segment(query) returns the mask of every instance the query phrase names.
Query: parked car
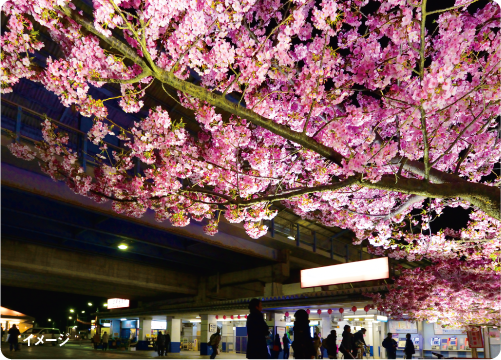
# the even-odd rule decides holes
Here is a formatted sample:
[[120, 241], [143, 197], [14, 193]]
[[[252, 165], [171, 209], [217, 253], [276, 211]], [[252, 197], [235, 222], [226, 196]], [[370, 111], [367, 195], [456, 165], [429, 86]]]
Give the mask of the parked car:
[[44, 345], [46, 339], [56, 339], [56, 341], [48, 342], [55, 346], [60, 343], [59, 338], [61, 334], [58, 328], [30, 328], [21, 334], [20, 344], [23, 340], [33, 334], [32, 340], [31, 338], [30, 344], [33, 345], [37, 342], [39, 337], [40, 338], [43, 336]]

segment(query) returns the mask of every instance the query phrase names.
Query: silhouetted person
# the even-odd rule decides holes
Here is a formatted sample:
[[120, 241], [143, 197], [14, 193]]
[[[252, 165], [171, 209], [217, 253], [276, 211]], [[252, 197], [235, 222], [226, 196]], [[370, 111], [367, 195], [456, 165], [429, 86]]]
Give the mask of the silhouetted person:
[[218, 327], [214, 337], [215, 338], [211, 339], [212, 353], [210, 357], [210, 359], [215, 359], [215, 358], [217, 354], [220, 341], [221, 341], [220, 328]]
[[387, 336], [382, 343], [382, 345], [386, 350], [388, 359], [396, 359], [396, 352], [398, 344], [397, 343], [392, 337], [392, 333], [388, 333]]
[[103, 349], [103, 351], [106, 351], [108, 346], [109, 338], [109, 334], [108, 336], [107, 332], [104, 332], [102, 339]]
[[336, 345], [337, 339], [337, 334], [335, 330], [331, 330], [331, 332], [328, 336], [326, 340], [327, 340], [327, 352], [330, 360], [331, 359], [336, 359], [337, 357], [337, 343]]
[[281, 342], [280, 338], [278, 334], [276, 334], [275, 337], [272, 348], [272, 358], [274, 359], [278, 359], [279, 357], [279, 355], [282, 350]]
[[354, 340], [353, 342], [353, 334], [351, 334], [351, 328], [349, 325], [345, 325], [344, 330], [342, 334], [342, 341], [340, 345], [340, 350], [342, 354], [343, 354], [345, 359], [350, 359], [354, 358], [352, 354]]
[[362, 343], [364, 347], [362, 353], [366, 350], [365, 349], [366, 344], [364, 338], [364, 334], [366, 333], [366, 329], [362, 327], [359, 331], [353, 334], [353, 340], [355, 345], [353, 348], [353, 356], [356, 358], [358, 354], [358, 350], [362, 347]]
[[246, 323], [248, 337], [247, 350], [246, 355], [248, 359], [265, 359], [269, 358], [268, 348], [267, 346], [266, 337], [269, 333], [269, 329], [264, 319], [262, 312], [262, 304], [260, 299], [252, 299], [249, 304], [250, 313], [247, 319], [247, 325]]
[[157, 339], [156, 342], [158, 354], [160, 356], [164, 356], [165, 354], [165, 335], [163, 335], [161, 331], [158, 331]]
[[13, 324], [11, 328], [8, 332], [9, 336], [8, 342], [9, 342], [10, 346], [10, 350], [11, 352], [14, 348], [14, 352], [18, 350], [18, 338], [20, 334], [20, 332], [17, 328], [15, 324]]
[[170, 349], [171, 343], [171, 338], [169, 333], [167, 331], [164, 335], [165, 339], [165, 351], [164, 355], [167, 356], [169, 351], [172, 349]]
[[405, 353], [407, 359], [412, 359], [412, 356], [415, 352], [415, 348], [413, 343], [411, 339], [411, 335], [410, 334], [406, 334], [406, 344], [404, 349], [404, 353]]
[[100, 344], [101, 340], [99, 333], [96, 328], [96, 330], [95, 335], [93, 337], [94, 349], [97, 349], [98, 345]]
[[283, 344], [283, 349], [284, 353], [283, 355], [283, 359], [288, 359], [289, 357], [289, 353], [290, 341], [288, 337], [287, 333], [285, 333], [282, 340]]
[[315, 350], [312, 339], [310, 335], [309, 324], [309, 320], [308, 315], [305, 310], [301, 309], [294, 314], [295, 319], [294, 324], [294, 340], [292, 344], [292, 347], [294, 351], [294, 358], [299, 359], [314, 359], [316, 355]]

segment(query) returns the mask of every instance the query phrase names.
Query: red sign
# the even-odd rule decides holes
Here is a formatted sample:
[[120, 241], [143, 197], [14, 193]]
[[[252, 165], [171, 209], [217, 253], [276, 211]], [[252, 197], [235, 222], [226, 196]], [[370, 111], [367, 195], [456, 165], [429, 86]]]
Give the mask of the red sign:
[[482, 334], [480, 328], [479, 331], [469, 331], [467, 332], [468, 338], [469, 347], [472, 348], [483, 348], [484, 344]]

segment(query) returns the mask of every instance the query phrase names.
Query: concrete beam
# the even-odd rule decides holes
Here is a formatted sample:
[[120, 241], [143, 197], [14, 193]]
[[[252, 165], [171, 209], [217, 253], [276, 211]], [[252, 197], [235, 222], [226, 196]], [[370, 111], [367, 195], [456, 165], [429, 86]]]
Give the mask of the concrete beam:
[[[213, 237], [206, 235], [203, 231], [203, 223], [191, 222], [188, 226], [181, 228], [172, 226], [168, 221], [160, 223], [155, 220], [154, 213], [149, 211], [142, 218], [136, 219], [114, 212], [111, 207], [111, 202], [103, 203], [98, 203], [88, 198], [76, 194], [62, 182], [55, 182], [44, 174], [37, 173], [32, 169], [28, 170], [6, 163], [7, 160], [19, 166], [31, 166], [35, 162], [27, 162], [13, 158], [7, 151], [3, 151], [6, 147], [2, 146], [2, 161], [1, 168], [2, 176], [1, 180], [2, 185], [47, 197], [52, 199], [100, 213], [106, 214], [112, 217], [119, 218], [153, 228], [171, 233], [236, 252], [272, 261], [278, 261], [279, 250], [258, 243], [250, 239], [246, 239], [232, 234], [221, 231]], [[2, 144], [7, 144], [7, 140], [2, 136]]]
[[156, 267], [136, 264], [103, 256], [57, 249], [31, 244], [21, 243], [7, 239], [2, 239], [1, 246], [1, 257], [2, 283], [17, 286], [31, 286], [39, 278], [42, 284], [46, 283], [55, 286], [61, 291], [80, 287], [85, 290], [100, 286], [109, 287], [109, 296], [130, 295], [131, 288], [144, 295], [176, 294], [196, 295], [198, 287], [198, 281], [196, 277], [175, 271], [167, 270]]
[[212, 276], [208, 278], [208, 290], [213, 291], [216, 287], [222, 288], [228, 286], [245, 284], [255, 282], [257, 281], [262, 283], [277, 282], [281, 283], [287, 279], [290, 275], [289, 263], [278, 263], [278, 264], [255, 268], [248, 270], [226, 273]]

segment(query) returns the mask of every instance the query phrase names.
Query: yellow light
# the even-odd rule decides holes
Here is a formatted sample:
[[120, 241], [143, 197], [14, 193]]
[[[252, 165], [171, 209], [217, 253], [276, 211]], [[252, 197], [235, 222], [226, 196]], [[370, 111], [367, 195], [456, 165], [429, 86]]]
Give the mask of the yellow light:
[[85, 313], [85, 311], [81, 311], [81, 313]]
[[129, 247], [125, 244], [122, 244], [118, 245], [118, 248], [122, 250], [124, 250], [128, 248]]
[[89, 301], [88, 306], [92, 306], [92, 302], [91, 304]]
[[52, 319], [48, 319], [49, 323], [51, 320]]
[[73, 313], [75, 311], [72, 309], [70, 309], [70, 312]]
[[106, 307], [109, 305], [106, 303], [104, 304], [102, 305]]
[[71, 320], [72, 318], [70, 315], [69, 319]]

